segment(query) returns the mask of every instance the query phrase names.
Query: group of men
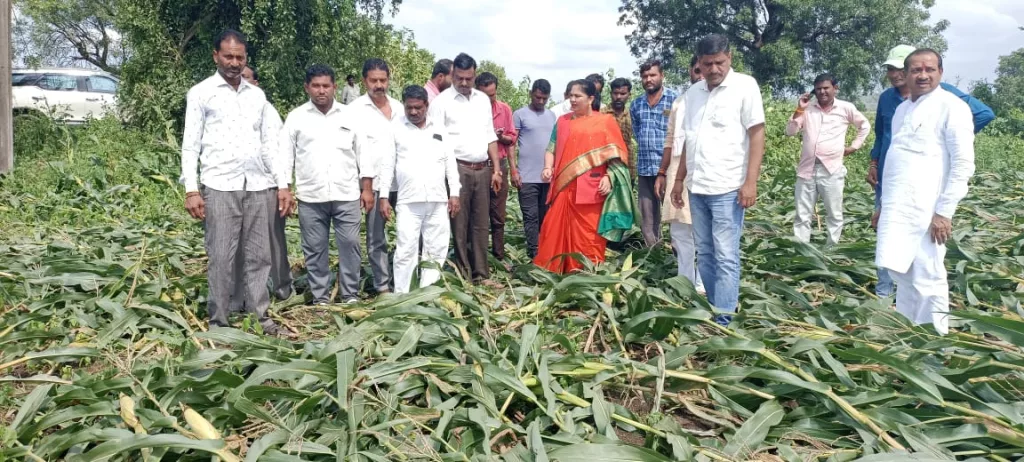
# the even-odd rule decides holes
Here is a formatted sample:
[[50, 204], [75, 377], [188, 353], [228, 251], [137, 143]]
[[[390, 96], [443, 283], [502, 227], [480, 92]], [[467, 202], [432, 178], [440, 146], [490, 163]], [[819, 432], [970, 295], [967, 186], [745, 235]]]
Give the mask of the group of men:
[[[974, 171], [973, 136], [995, 118], [992, 110], [980, 101], [941, 81], [943, 69], [941, 56], [933, 50], [901, 45], [892, 49], [884, 64], [891, 87], [881, 94], [876, 113], [875, 138], [867, 180], [875, 190], [875, 210], [870, 224], [878, 229], [876, 260], [878, 268], [877, 296], [890, 297], [894, 290], [894, 281], [901, 287], [896, 296], [897, 309], [917, 324], [931, 324], [942, 334], [948, 333], [949, 311], [947, 272], [944, 265], [945, 243], [951, 236], [951, 219], [960, 200], [966, 195], [968, 182]], [[802, 134], [802, 152], [797, 171], [794, 234], [801, 241], [810, 242], [812, 216], [818, 197], [822, 199], [826, 216], [827, 244], [833, 245], [839, 242], [843, 225], [843, 195], [847, 170], [842, 159], [860, 149], [872, 129], [868, 121], [851, 103], [837, 99], [838, 81], [829, 73], [816, 77], [812, 92], [801, 97], [786, 129], [787, 136]], [[857, 127], [856, 135], [848, 147], [844, 142], [850, 125]], [[887, 160], [890, 165], [888, 175], [883, 175]]]
[[[455, 267], [467, 280], [492, 287], [488, 259], [505, 260], [504, 229], [509, 185], [518, 189], [529, 257], [536, 254], [549, 189], [540, 175], [552, 130], [563, 104], [547, 109], [552, 87], [545, 79], [534, 81], [528, 105], [515, 111], [496, 98], [498, 80], [492, 73], [477, 74], [476, 60], [465, 54], [438, 61], [426, 85], [404, 88], [401, 102], [389, 96], [390, 68], [381, 58], [367, 59], [362, 70], [363, 96], [349, 74], [340, 103], [333, 69], [318, 64], [307, 70], [304, 87], [310, 101], [291, 111], [283, 122], [259, 88], [255, 73], [247, 66], [245, 36], [228, 29], [215, 40], [213, 55], [218, 72], [189, 90], [182, 148], [182, 176], [188, 213], [204, 222], [210, 286], [207, 302], [211, 325], [226, 326], [231, 309], [254, 312], [266, 333], [288, 335], [267, 316], [271, 293], [280, 300], [291, 296], [291, 277], [284, 237], [284, 219], [297, 210], [312, 304], [357, 301], [362, 259], [359, 232], [365, 216], [367, 250], [375, 293], [409, 292], [421, 261], [420, 287], [435, 283], [454, 234]], [[718, 320], [726, 324], [738, 306], [741, 234], [745, 209], [754, 205], [765, 141], [763, 102], [755, 78], [732, 70], [730, 46], [726, 38], [714, 34], [700, 41], [690, 67], [691, 87], [682, 95], [664, 86], [662, 64], [652, 60], [639, 68], [645, 95], [629, 102], [633, 85], [625, 78], [611, 81], [611, 104], [601, 110], [615, 117], [630, 150], [642, 218], [641, 231], [647, 247], [661, 243], [663, 222], [668, 222], [680, 269], [722, 314]], [[943, 246], [953, 209], [965, 191], [973, 132], [963, 134], [937, 116], [960, 117], [961, 109], [944, 96], [918, 110], [883, 116], [884, 93], [880, 104], [872, 166], [880, 171], [888, 150], [892, 174], [868, 174], [878, 191], [879, 279], [891, 273], [902, 286], [896, 305], [937, 308], [946, 294], [938, 294]], [[843, 157], [857, 150], [871, 130], [866, 118], [849, 103], [835, 99], [839, 83], [827, 73], [816, 78], [813, 96], [803, 94], [785, 132], [803, 134], [803, 151], [797, 171], [795, 235], [809, 241], [811, 216], [818, 196], [825, 202], [830, 243], [839, 242], [842, 224]], [[942, 59], [931, 50], [904, 50], [907, 63], [925, 61], [924, 71], [911, 66], [901, 87], [890, 70], [896, 96], [916, 102], [935, 76], [929, 60]], [[921, 239], [920, 222], [911, 230], [903, 202], [916, 195], [941, 194], [933, 222], [925, 225], [934, 246], [910, 246], [910, 239]], [[927, 189], [904, 177], [914, 163], [901, 149], [931, 155], [940, 167], [922, 170], [939, 177]], [[332, 284], [328, 252], [333, 225], [339, 264], [336, 290]], [[393, 256], [389, 254], [385, 225], [394, 216], [398, 238]], [[859, 129], [854, 142], [846, 148], [845, 133], [851, 123]], [[605, 79], [594, 73], [587, 77], [602, 92]], [[679, 164], [668, 182], [672, 158]]]

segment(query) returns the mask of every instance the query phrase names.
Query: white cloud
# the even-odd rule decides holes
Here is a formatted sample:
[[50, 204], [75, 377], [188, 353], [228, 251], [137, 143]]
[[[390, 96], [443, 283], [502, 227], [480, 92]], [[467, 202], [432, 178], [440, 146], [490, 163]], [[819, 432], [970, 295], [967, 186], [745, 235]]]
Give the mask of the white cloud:
[[949, 48], [944, 58], [945, 80], [956, 83], [958, 79], [961, 89], [966, 90], [972, 82], [984, 79], [993, 80], [998, 62], [998, 58], [1024, 46], [1024, 32], [1019, 29], [1024, 23], [1024, 2], [1017, 0], [938, 0], [931, 11], [933, 20], [947, 19], [952, 23], [945, 33]]
[[[549, 79], [557, 96], [567, 82], [594, 72], [604, 72], [611, 67], [618, 76], [632, 76], [637, 70], [637, 60], [630, 53], [624, 37], [631, 31], [617, 25], [620, 0], [523, 0], [515, 1], [443, 0], [417, 0], [403, 3], [392, 24], [412, 30], [419, 45], [431, 51], [438, 57], [453, 57], [460, 52], [467, 52], [479, 61], [490, 60], [504, 66], [511, 80], [517, 82], [524, 76]], [[1024, 31], [1018, 30], [1024, 23], [1024, 0], [937, 0], [931, 11], [933, 20], [948, 19], [952, 24], [945, 33], [949, 46], [945, 59], [946, 80], [959, 83], [964, 89], [973, 81], [993, 78], [999, 57], [1024, 46]]]
[[418, 45], [431, 51], [438, 57], [452, 58], [460, 52], [470, 53], [477, 61], [490, 60], [502, 65], [513, 82], [518, 82], [524, 75], [533, 79], [544, 78], [551, 82], [557, 99], [567, 82], [595, 72], [603, 73], [611, 67], [617, 76], [632, 76], [637, 70], [637, 61], [630, 53], [624, 37], [631, 31], [617, 25], [620, 0], [521, 0], [514, 2], [482, 2], [474, 0], [421, 0], [417, 2], [403, 2], [398, 15], [391, 20], [394, 25], [412, 30]]

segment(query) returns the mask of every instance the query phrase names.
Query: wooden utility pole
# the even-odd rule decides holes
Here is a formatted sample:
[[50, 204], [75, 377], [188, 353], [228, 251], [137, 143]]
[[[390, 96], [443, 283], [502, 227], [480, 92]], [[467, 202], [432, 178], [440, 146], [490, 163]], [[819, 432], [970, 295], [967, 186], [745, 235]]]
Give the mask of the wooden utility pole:
[[12, 99], [12, 64], [11, 50], [12, 38], [11, 34], [12, 26], [12, 0], [0, 0], [0, 175], [10, 173], [13, 169], [13, 122]]

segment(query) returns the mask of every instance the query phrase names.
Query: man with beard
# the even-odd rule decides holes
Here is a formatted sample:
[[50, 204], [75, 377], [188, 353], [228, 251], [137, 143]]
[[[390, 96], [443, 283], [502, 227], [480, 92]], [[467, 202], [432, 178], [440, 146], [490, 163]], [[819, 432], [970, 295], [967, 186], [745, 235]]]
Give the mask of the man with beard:
[[909, 54], [905, 61], [905, 84], [909, 89], [909, 98], [899, 105], [892, 120], [892, 139], [887, 153], [888, 171], [882, 179], [884, 189], [879, 210], [876, 265], [886, 269], [899, 287], [896, 297], [896, 309], [916, 324], [932, 324], [937, 332], [943, 335], [948, 332], [949, 292], [946, 269], [944, 264], [945, 244], [952, 234], [952, 218], [959, 202], [968, 193], [968, 183], [974, 172], [974, 123], [969, 106], [957, 96], [939, 87], [943, 72], [942, 57], [932, 49], [920, 49]]
[[[880, 94], [876, 112], [875, 127], [875, 139], [871, 154], [871, 162], [866, 180], [875, 188], [875, 200], [876, 212], [872, 219], [872, 227], [876, 226], [878, 214], [877, 209], [880, 204], [883, 190], [881, 181], [886, 159], [892, 136], [892, 120], [898, 106], [910, 96], [910, 89], [903, 70], [906, 57], [916, 49], [912, 46], [899, 45], [890, 50], [887, 60], [883, 64], [892, 87]], [[979, 100], [962, 92], [954, 86], [946, 83], [940, 83], [941, 88], [953, 94], [969, 105], [973, 116], [974, 133], [978, 133], [995, 118], [993, 111]], [[894, 290], [894, 285], [886, 270], [880, 267], [877, 273], [879, 279], [874, 292], [880, 297], [890, 297]]]
[[433, 101], [434, 98], [452, 85], [452, 60], [448, 59], [440, 59], [434, 66], [432, 73], [431, 79], [427, 81], [424, 87], [428, 95], [429, 101]]
[[646, 245], [651, 247], [661, 242], [661, 201], [656, 190], [656, 183], [659, 177], [665, 177], [667, 173], [661, 166], [663, 158], [664, 146], [672, 105], [678, 96], [676, 92], [663, 86], [664, 75], [660, 61], [652, 60], [640, 67], [642, 84], [647, 95], [643, 98], [636, 98], [631, 105], [630, 111], [635, 138], [638, 144], [637, 157], [638, 192], [640, 213], [642, 218], [641, 229]]
[[[227, 326], [232, 291], [238, 278], [244, 279], [246, 309], [255, 314], [265, 333], [289, 335], [267, 316], [270, 300], [266, 285], [270, 270], [267, 210], [274, 202], [281, 216], [290, 212], [293, 203], [287, 179], [275, 166], [274, 156], [269, 150], [278, 143], [279, 133], [272, 130], [263, 114], [267, 102], [263, 92], [243, 79], [241, 75], [247, 63], [247, 43], [243, 34], [227, 29], [214, 40], [213, 60], [218, 65], [216, 73], [188, 91], [182, 143], [182, 172], [180, 180], [186, 189], [185, 208], [193, 218], [203, 220], [208, 261], [209, 296], [207, 307], [211, 326]], [[239, 246], [243, 246], [244, 273], [238, 275], [235, 264]]]
[[286, 176], [294, 167], [302, 247], [305, 259], [313, 305], [324, 305], [332, 303], [329, 265], [330, 231], [333, 224], [339, 264], [338, 278], [341, 300], [346, 304], [356, 303], [359, 289], [361, 258], [359, 247], [359, 233], [361, 222], [360, 208], [370, 215], [374, 206], [372, 187], [375, 159], [366, 151], [367, 141], [358, 128], [357, 113], [335, 100], [336, 85], [334, 71], [327, 66], [314, 65], [307, 70], [304, 88], [310, 100], [290, 113], [286, 119], [282, 149]]
[[[671, 195], [674, 206], [681, 208], [689, 200], [698, 256], [698, 267], [710, 302], [718, 311], [729, 313], [737, 311], [740, 280], [740, 246], [745, 210], [756, 204], [758, 179], [765, 149], [765, 115], [759, 85], [753, 77], [731, 69], [732, 55], [728, 38], [714, 33], [699, 41], [697, 47], [698, 63], [704, 80], [691, 86], [684, 95], [682, 130], [686, 135], [679, 165]], [[731, 314], [719, 314], [715, 320], [722, 325], [731, 323]]]
[[448, 137], [453, 144], [460, 177], [460, 210], [453, 220], [456, 261], [456, 267], [465, 279], [496, 288], [501, 286], [490, 280], [488, 261], [488, 242], [490, 223], [490, 190], [499, 191], [503, 178], [492, 116], [491, 104], [488, 96], [474, 88], [477, 68], [476, 61], [468, 54], [460, 53], [453, 62], [453, 86], [440, 94], [430, 105], [430, 119], [444, 126]]
[[[788, 137], [802, 133], [802, 152], [797, 169], [797, 176], [795, 188], [796, 210], [794, 221], [794, 234], [800, 242], [809, 243], [811, 236], [811, 221], [819, 195], [824, 205], [828, 234], [827, 242], [830, 246], [838, 243], [843, 228], [843, 195], [847, 170], [843, 163], [844, 157], [852, 154], [860, 148], [870, 133], [870, 124], [865, 116], [850, 103], [836, 98], [839, 83], [832, 75], [826, 73], [816, 77], [812, 93], [817, 101], [811, 103], [811, 93], [799, 97], [797, 108], [788, 123], [785, 133]], [[849, 146], [845, 145], [846, 134], [850, 125], [857, 126], [857, 135]]]
[[631, 176], [635, 181], [636, 177], [636, 149], [633, 137], [633, 130], [631, 117], [626, 105], [631, 95], [632, 85], [628, 79], [624, 78], [616, 78], [610, 83], [611, 91], [611, 104], [601, 109], [603, 113], [611, 114], [616, 120], [620, 128], [621, 133], [629, 151], [629, 165]]
[[540, 227], [547, 210], [549, 184], [542, 180], [541, 175], [544, 165], [544, 158], [556, 120], [554, 113], [545, 108], [551, 92], [551, 84], [546, 80], [540, 79], [534, 82], [530, 93], [531, 101], [528, 106], [518, 109], [513, 115], [513, 123], [518, 134], [518, 172], [512, 172], [512, 182], [519, 190], [518, 196], [523, 218], [524, 233], [526, 238], [528, 255], [531, 260], [536, 256], [538, 245]]
[[[358, 130], [367, 137], [368, 148], [364, 151], [374, 158], [374, 170], [379, 172], [384, 153], [389, 152], [387, 145], [393, 137], [392, 122], [402, 115], [401, 103], [387, 94], [390, 83], [390, 68], [384, 60], [379, 58], [372, 58], [365, 61], [362, 71], [363, 83], [368, 92], [354, 101], [350, 107], [354, 109], [359, 125]], [[366, 241], [368, 257], [373, 275], [373, 290], [378, 294], [390, 293], [393, 283], [386, 230], [386, 220], [378, 213], [366, 213]], [[374, 180], [373, 189], [378, 196], [372, 201], [376, 204], [380, 198], [389, 199], [393, 205], [397, 197], [397, 184], [381, 185], [378, 178]]]

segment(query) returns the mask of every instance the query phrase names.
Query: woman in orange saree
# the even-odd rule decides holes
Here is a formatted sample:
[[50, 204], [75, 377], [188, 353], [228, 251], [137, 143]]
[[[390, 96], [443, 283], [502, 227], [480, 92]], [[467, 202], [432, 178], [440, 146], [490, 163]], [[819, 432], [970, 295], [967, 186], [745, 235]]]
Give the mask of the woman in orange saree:
[[628, 151], [617, 123], [611, 115], [598, 113], [592, 110], [592, 104], [597, 95], [593, 83], [582, 80], [572, 82], [569, 98], [573, 111], [557, 120], [545, 161], [542, 179], [551, 183], [548, 199], [549, 208], [541, 228], [538, 251], [533, 263], [556, 273], [567, 273], [584, 269], [584, 264], [576, 258], [583, 257], [595, 263], [604, 262], [607, 239], [620, 240], [635, 222], [637, 212], [632, 196], [628, 166]]

